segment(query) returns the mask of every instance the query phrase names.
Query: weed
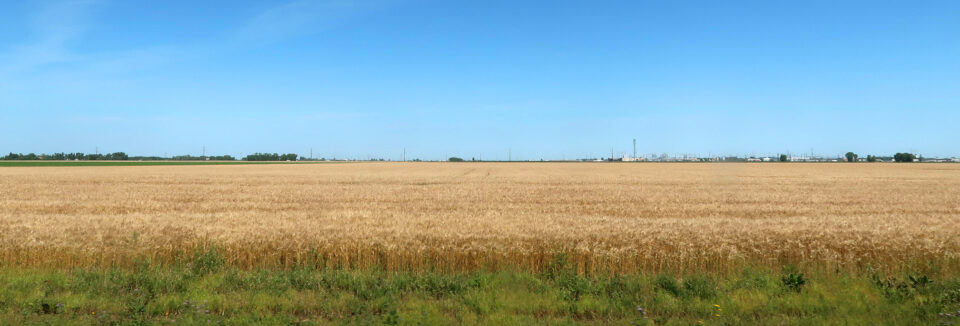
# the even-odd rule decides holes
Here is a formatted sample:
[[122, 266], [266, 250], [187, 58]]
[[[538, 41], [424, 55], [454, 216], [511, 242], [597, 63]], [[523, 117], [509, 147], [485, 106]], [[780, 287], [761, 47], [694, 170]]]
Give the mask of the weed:
[[201, 276], [220, 271], [223, 267], [226, 261], [216, 248], [211, 246], [207, 250], [196, 252], [191, 260], [187, 265], [187, 270], [194, 276]]
[[781, 282], [784, 287], [788, 290], [799, 293], [807, 283], [807, 279], [805, 278], [803, 273], [799, 273], [791, 272], [781, 277]]
[[656, 288], [667, 292], [676, 297], [681, 296], [681, 289], [680, 285], [675, 278], [667, 274], [660, 274], [654, 281]]
[[716, 297], [716, 286], [712, 279], [702, 276], [693, 276], [684, 280], [683, 285], [685, 293], [702, 299], [710, 299]]

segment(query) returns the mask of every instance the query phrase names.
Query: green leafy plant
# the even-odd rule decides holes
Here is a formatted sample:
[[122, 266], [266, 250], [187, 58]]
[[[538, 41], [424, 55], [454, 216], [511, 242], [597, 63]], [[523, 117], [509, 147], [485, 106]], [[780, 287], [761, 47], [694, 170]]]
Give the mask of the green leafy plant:
[[211, 248], [205, 251], [199, 251], [195, 253], [191, 262], [187, 264], [187, 268], [190, 273], [195, 276], [203, 276], [211, 273], [220, 271], [223, 267], [226, 261], [216, 248]]
[[684, 291], [689, 295], [704, 299], [708, 299], [713, 298], [716, 294], [716, 286], [712, 280], [703, 276], [695, 276], [690, 278], [686, 278], [683, 283]]
[[784, 286], [789, 290], [800, 293], [807, 280], [802, 273], [796, 273], [792, 272], [781, 277], [781, 281]]
[[659, 289], [667, 292], [675, 296], [679, 296], [681, 293], [681, 289], [680, 285], [675, 278], [665, 274], [660, 274], [654, 281], [655, 286]]

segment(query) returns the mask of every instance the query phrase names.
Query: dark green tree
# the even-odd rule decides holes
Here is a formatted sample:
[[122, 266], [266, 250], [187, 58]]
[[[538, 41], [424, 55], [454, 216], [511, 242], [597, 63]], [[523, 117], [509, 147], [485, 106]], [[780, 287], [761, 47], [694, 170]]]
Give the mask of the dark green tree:
[[916, 160], [916, 156], [914, 154], [910, 153], [896, 153], [894, 156], [894, 161], [897, 162], [912, 162]]
[[250, 161], [280, 161], [280, 155], [276, 153], [254, 153], [246, 156], [243, 160]]
[[788, 160], [788, 159], [787, 155], [783, 154], [782, 154], [780, 155], [779, 156], [779, 161], [782, 162], [787, 162]]
[[129, 158], [127, 154], [123, 152], [114, 152], [116, 153], [107, 154], [105, 155], [105, 159], [110, 160], [128, 160], [128, 158]]
[[858, 157], [858, 155], [852, 152], [847, 152], [845, 155], [847, 162], [856, 162]]

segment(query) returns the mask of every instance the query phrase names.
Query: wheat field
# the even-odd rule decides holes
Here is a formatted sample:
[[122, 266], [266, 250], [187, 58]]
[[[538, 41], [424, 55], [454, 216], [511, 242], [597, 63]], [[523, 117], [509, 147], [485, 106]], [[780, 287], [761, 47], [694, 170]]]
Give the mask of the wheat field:
[[470, 271], [511, 268], [539, 271], [558, 253], [565, 253], [581, 273], [690, 272], [720, 272], [750, 265], [777, 267], [787, 265], [826, 269], [920, 269], [940, 273], [960, 272], [960, 164], [876, 164], [514, 163], [338, 163], [310, 164], [209, 166], [47, 167], [0, 168], [0, 258], [5, 266], [56, 267], [128, 266], [138, 259], [175, 263], [199, 251], [216, 247], [230, 265], [246, 268], [305, 265], [396, 270]]

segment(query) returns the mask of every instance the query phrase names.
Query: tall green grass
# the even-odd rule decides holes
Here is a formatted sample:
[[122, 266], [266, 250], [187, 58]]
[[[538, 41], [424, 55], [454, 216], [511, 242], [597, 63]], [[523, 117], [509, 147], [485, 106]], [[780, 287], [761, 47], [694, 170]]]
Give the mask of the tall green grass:
[[387, 325], [529, 325], [533, 324], [708, 325], [960, 325], [960, 278], [931, 279], [922, 275], [853, 275], [842, 273], [787, 274], [761, 269], [747, 269], [731, 275], [647, 275], [585, 276], [577, 274], [560, 254], [546, 271], [537, 274], [518, 271], [480, 272], [459, 274], [388, 272], [375, 269], [361, 270], [307, 268], [240, 270], [225, 265], [215, 250], [198, 254], [189, 262], [173, 265], [159, 265], [140, 260], [132, 269], [83, 269], [69, 270], [0, 268], [0, 324], [5, 325], [264, 325], [382, 324]]

